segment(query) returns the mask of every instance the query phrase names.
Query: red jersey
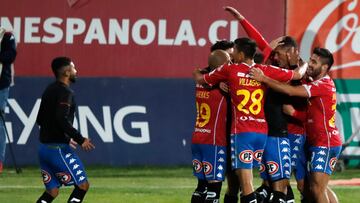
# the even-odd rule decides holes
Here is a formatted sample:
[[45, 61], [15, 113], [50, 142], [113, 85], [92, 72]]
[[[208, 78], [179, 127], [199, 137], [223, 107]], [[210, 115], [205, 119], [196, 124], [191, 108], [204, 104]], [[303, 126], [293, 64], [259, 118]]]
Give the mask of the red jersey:
[[192, 142], [194, 144], [209, 144], [222, 146], [226, 146], [226, 126], [227, 104], [226, 97], [224, 96], [219, 88], [209, 89], [197, 84], [196, 87], [196, 102], [197, 116], [196, 120], [195, 129], [193, 133]]
[[288, 121], [288, 134], [298, 134], [305, 135], [305, 132], [304, 123], [299, 120], [298, 120], [294, 118], [289, 118]]
[[320, 79], [303, 85], [307, 91], [309, 96], [309, 103], [307, 111], [306, 132], [307, 136], [307, 140], [311, 146], [319, 146], [332, 147], [341, 146], [342, 142], [340, 137], [339, 132], [335, 125], [336, 101], [336, 89], [333, 81], [328, 75]]
[[228, 82], [231, 99], [232, 107], [232, 122], [231, 133], [236, 134], [246, 132], [255, 132], [265, 134], [267, 134], [267, 125], [264, 114], [264, 93], [267, 87], [263, 84], [255, 80], [251, 79], [248, 74], [251, 67], [255, 67], [260, 68], [267, 76], [280, 81], [288, 81], [292, 79], [294, 73], [290, 70], [282, 69], [272, 66], [254, 64], [250, 66], [244, 63], [239, 64], [225, 65], [208, 74], [204, 75], [204, 80], [210, 85], [215, 85], [222, 81]]
[[[295, 117], [289, 116], [287, 116], [288, 129], [288, 133], [291, 134], [298, 134], [305, 135], [305, 120], [307, 119], [302, 119], [302, 120]], [[306, 113], [307, 105], [308, 103], [307, 98], [297, 97], [289, 97], [289, 103], [295, 108], [296, 112], [303, 112], [305, 115]]]

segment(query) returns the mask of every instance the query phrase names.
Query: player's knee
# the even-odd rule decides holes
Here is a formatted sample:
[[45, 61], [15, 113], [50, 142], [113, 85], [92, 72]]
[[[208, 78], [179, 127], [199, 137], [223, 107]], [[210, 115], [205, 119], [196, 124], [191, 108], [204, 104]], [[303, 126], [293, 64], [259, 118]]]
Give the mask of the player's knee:
[[85, 191], [89, 191], [88, 190], [90, 186], [89, 181], [88, 183], [87, 181], [79, 185], [77, 185], [78, 188]]
[[325, 194], [326, 190], [326, 187], [321, 184], [322, 183], [316, 182], [312, 182], [310, 185], [310, 190], [313, 195]]
[[49, 194], [54, 198], [56, 198], [57, 197], [59, 193], [59, 189], [58, 188], [54, 188], [50, 190], [47, 190], [48, 195]]

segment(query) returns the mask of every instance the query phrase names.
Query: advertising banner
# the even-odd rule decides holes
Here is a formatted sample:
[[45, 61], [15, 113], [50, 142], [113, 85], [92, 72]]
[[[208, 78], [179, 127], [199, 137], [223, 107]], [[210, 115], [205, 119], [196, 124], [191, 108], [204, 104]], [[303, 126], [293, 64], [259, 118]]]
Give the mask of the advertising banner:
[[[78, 106], [76, 110], [74, 125], [84, 136], [90, 138], [96, 146], [95, 150], [87, 153], [83, 152], [79, 146], [77, 151], [84, 162], [90, 164], [113, 165], [166, 165], [191, 164], [191, 154], [190, 149], [192, 130], [193, 132], [196, 113], [194, 96], [195, 92], [194, 82], [190, 79], [130, 79], [108, 78], [80, 78], [73, 86], [76, 102]], [[38, 110], [40, 106], [42, 91], [54, 80], [50, 78], [22, 78], [17, 78], [17, 85], [11, 89], [10, 97], [8, 101], [9, 105], [5, 110], [6, 114], [6, 124], [10, 139], [17, 161], [21, 165], [36, 164], [38, 160], [37, 153], [39, 141], [39, 130], [36, 120]], [[11, 157], [7, 146], [7, 163], [11, 163]]]
[[360, 4], [359, 0], [324, 0], [320, 1], [302, 0], [292, 0], [287, 2], [287, 34], [293, 36], [298, 40], [300, 47], [300, 53], [303, 59], [308, 60], [314, 47], [324, 47], [328, 49], [333, 53], [335, 62], [330, 72], [331, 77], [335, 80], [337, 91], [337, 119], [336, 123], [343, 137], [344, 141], [348, 140], [353, 133], [358, 134], [352, 141], [349, 147], [345, 148], [344, 155], [353, 156], [360, 156], [360, 108], [360, 62], [359, 58], [360, 50], [360, 26], [359, 22]]
[[[236, 8], [260, 30], [266, 39], [272, 39], [284, 33], [284, 17], [285, 7], [284, 0], [242, 0], [238, 1], [228, 0], [221, 1], [213, 0], [173, 0], [169, 1], [157, 0], [150, 1], [112, 0], [103, 1], [93, 0], [67, 0], [47, 1], [35, 0], [29, 1], [23, 0], [1, 1], [0, 24], [15, 34], [18, 54], [14, 65], [16, 74], [15, 85], [10, 91], [9, 105], [6, 110], [6, 124], [16, 156], [20, 165], [37, 164], [38, 127], [35, 122], [42, 92], [53, 76], [50, 67], [51, 60], [57, 56], [68, 56], [72, 58], [80, 76], [79, 82], [74, 85], [78, 107], [74, 124], [83, 134], [94, 141], [96, 148], [93, 152], [86, 154], [78, 150], [85, 163], [111, 165], [166, 165], [191, 164], [190, 143], [195, 118], [194, 83], [191, 78], [194, 68], [206, 67], [211, 44], [220, 39], [235, 39], [239, 36], [246, 36], [240, 25], [231, 15], [224, 11], [223, 7], [228, 5]], [[6, 163], [11, 162], [9, 151], [7, 151]]]
[[149, 1], [115, 0], [100, 1], [96, 0], [64, 0], [50, 1], [34, 0], [30, 1], [22, 0], [5, 1], [1, 0], [0, 24], [9, 30], [13, 30], [17, 41], [19, 53], [15, 65], [17, 76], [52, 76], [48, 68], [51, 60], [54, 56], [67, 55], [73, 58], [82, 76], [103, 77], [136, 77], [147, 78], [151, 77], [162, 78], [189, 78], [193, 69], [206, 64], [210, 45], [220, 39], [235, 39], [246, 34], [238, 23], [230, 14], [224, 11], [223, 7], [229, 5], [234, 6], [256, 26], [260, 28], [266, 39], [272, 39], [284, 33], [284, 0], [261, 0], [257, 1], [249, 0], [234, 1], [230, 0], [219, 1], [215, 0], [172, 0], [168, 1], [158, 0]]

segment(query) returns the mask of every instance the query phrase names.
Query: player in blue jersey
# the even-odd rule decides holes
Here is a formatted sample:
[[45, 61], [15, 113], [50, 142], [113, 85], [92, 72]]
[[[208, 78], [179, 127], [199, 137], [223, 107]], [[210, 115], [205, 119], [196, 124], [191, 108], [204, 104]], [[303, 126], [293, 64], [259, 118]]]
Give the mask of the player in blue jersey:
[[52, 69], [57, 80], [48, 86], [42, 96], [42, 100], [37, 118], [37, 122], [40, 127], [40, 144], [38, 154], [43, 180], [46, 190], [37, 201], [37, 203], [50, 203], [56, 198], [59, 192], [59, 188], [62, 184], [66, 186], [75, 185], [74, 189], [69, 198], [67, 203], [78, 203], [82, 201], [89, 187], [83, 164], [79, 158], [71, 148], [70, 145], [74, 146], [78, 143], [86, 152], [95, 148], [88, 138], [84, 138], [72, 125], [76, 106], [73, 92], [70, 88], [70, 84], [76, 81], [76, 70], [74, 64], [69, 57], [57, 57], [52, 62]]

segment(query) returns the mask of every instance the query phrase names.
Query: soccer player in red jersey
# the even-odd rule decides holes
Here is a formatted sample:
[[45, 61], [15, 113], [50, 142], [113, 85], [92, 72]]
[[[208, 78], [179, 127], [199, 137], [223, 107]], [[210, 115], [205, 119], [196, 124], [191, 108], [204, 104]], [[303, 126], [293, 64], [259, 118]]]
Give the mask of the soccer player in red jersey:
[[194, 78], [200, 84], [216, 85], [220, 82], [227, 82], [229, 86], [229, 90], [232, 102], [232, 113], [231, 148], [232, 168], [236, 171], [242, 190], [241, 202], [251, 202], [256, 201], [256, 195], [254, 192], [252, 181], [253, 177], [252, 172], [253, 167], [259, 166], [263, 150], [267, 137], [267, 125], [265, 119], [263, 107], [264, 107], [264, 95], [265, 85], [250, 79], [248, 73], [253, 67], [257, 67], [261, 69], [270, 77], [284, 82], [293, 79], [298, 79], [303, 76], [295, 71], [280, 69], [276, 67], [256, 64], [252, 61], [256, 50], [256, 43], [248, 38], [239, 38], [234, 41], [235, 45], [234, 53], [233, 57], [236, 64], [230, 65], [225, 65], [208, 74], [202, 75], [198, 70], [194, 71]]
[[[221, 188], [225, 177], [226, 165], [226, 131], [227, 101], [225, 93], [217, 86], [200, 85], [196, 84], [196, 99], [197, 117], [192, 139], [192, 158], [194, 174], [198, 179], [198, 184], [192, 196], [191, 203], [201, 203], [205, 202], [210, 203], [214, 203], [219, 201]], [[205, 74], [222, 65], [231, 61], [230, 55], [226, 51], [220, 50], [216, 50], [210, 53], [208, 60], [209, 67], [201, 70], [201, 74]]]
[[[305, 173], [305, 161], [302, 164], [294, 159], [300, 160], [300, 155], [304, 142], [305, 136], [293, 136], [293, 134], [288, 134], [288, 120], [282, 109], [282, 105], [289, 102], [289, 96], [268, 89], [266, 93], [265, 110], [266, 120], [268, 124], [268, 141], [269, 149], [264, 151], [263, 158], [263, 162], [264, 166], [268, 166], [268, 170], [261, 170], [261, 177], [265, 180], [262, 186], [257, 189], [261, 198], [265, 200], [269, 198], [271, 190], [270, 185], [274, 191], [274, 195], [275, 199], [280, 198], [284, 199], [286, 194], [286, 199], [289, 203], [294, 201], [294, 196], [289, 182], [290, 176], [290, 170], [295, 172], [297, 182], [302, 184]], [[260, 49], [264, 54], [264, 61], [283, 68], [290, 69], [298, 68], [299, 60], [296, 41], [290, 37], [281, 37], [273, 41], [269, 44], [263, 37], [235, 8], [229, 7], [224, 8], [237, 19], [248, 35], [256, 41]], [[285, 144], [280, 144], [278, 148], [274, 147], [274, 142], [279, 142]], [[279, 160], [279, 154], [284, 158]], [[290, 157], [293, 157], [294, 161], [290, 160]], [[295, 147], [294, 143], [298, 143]], [[300, 164], [295, 165], [296, 162]], [[266, 167], [260, 167], [263, 169]]]
[[332, 55], [329, 50], [322, 48], [315, 48], [310, 58], [307, 74], [314, 80], [300, 86], [291, 86], [274, 80], [264, 75], [263, 71], [255, 68], [250, 70], [251, 78], [255, 79], [260, 82], [266, 83], [271, 88], [277, 91], [293, 96], [309, 98], [309, 103], [306, 112], [306, 121], [305, 125], [307, 137], [307, 141], [311, 155], [310, 164], [310, 190], [316, 202], [329, 202], [327, 191], [327, 185], [341, 150], [342, 142], [335, 124], [336, 100], [336, 89], [334, 83], [328, 74], [334, 60]]

